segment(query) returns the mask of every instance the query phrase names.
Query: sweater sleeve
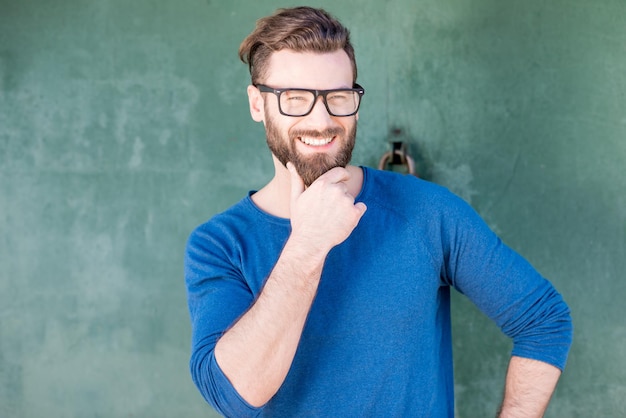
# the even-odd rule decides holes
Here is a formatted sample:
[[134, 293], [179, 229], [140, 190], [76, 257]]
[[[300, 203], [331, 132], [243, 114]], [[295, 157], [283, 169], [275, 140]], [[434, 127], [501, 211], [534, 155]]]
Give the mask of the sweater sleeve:
[[224, 239], [218, 228], [212, 228], [204, 225], [193, 232], [188, 240], [185, 257], [185, 276], [192, 329], [190, 368], [192, 379], [205, 399], [209, 403], [220, 413], [225, 416], [250, 417], [258, 416], [262, 408], [256, 408], [247, 403], [238, 393], [218, 365], [214, 353], [215, 345], [223, 333], [246, 311], [253, 301], [253, 294], [234, 266], [232, 248], [221, 243]]
[[501, 241], [471, 207], [457, 198], [454, 204], [446, 206], [452, 213], [446, 214], [441, 222], [444, 256], [444, 279], [471, 300], [483, 312], [492, 319], [513, 342], [513, 355], [546, 362], [562, 370], [565, 366], [572, 340], [573, 331], [569, 308], [552, 284], [538, 273], [527, 261]]

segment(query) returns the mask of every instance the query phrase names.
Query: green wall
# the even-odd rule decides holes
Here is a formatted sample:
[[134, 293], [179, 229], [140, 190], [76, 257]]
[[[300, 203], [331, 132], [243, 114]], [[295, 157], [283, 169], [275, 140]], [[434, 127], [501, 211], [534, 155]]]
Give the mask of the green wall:
[[[189, 329], [182, 271], [184, 242], [191, 229], [269, 179], [273, 172], [261, 127], [250, 120], [245, 95], [248, 76], [235, 51], [258, 17], [295, 2], [120, 0], [0, 0], [0, 417], [196, 417], [213, 415], [191, 383], [188, 372]], [[358, 1], [311, 1], [330, 10], [351, 28], [359, 62], [360, 82], [367, 90], [361, 113], [355, 163], [376, 166], [394, 129], [401, 129], [423, 177], [447, 186], [470, 202], [499, 234], [555, 283], [571, 306], [576, 334], [570, 360], [547, 417], [626, 417], [626, 279], [626, 3], [622, 0], [488, 0]], [[460, 295], [453, 306], [458, 417], [493, 416], [500, 397], [510, 343]]]

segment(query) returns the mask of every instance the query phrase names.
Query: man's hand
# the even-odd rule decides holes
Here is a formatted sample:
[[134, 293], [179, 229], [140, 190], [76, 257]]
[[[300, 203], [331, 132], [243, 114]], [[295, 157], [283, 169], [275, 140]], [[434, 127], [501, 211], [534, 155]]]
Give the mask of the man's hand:
[[305, 245], [313, 251], [319, 251], [324, 254], [348, 238], [367, 209], [363, 202], [354, 203], [354, 197], [348, 193], [347, 183], [351, 176], [347, 169], [339, 167], [333, 168], [314, 181], [309, 188], [305, 189], [303, 182], [292, 163], [288, 163], [287, 167], [291, 175], [291, 191], [290, 214], [292, 229], [292, 237]]

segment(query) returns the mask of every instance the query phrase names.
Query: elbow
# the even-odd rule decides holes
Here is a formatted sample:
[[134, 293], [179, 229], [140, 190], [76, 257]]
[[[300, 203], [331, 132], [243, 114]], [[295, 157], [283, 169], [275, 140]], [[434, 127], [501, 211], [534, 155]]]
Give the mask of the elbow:
[[251, 405], [242, 398], [233, 387], [231, 383], [221, 370], [216, 362], [213, 350], [196, 350], [192, 355], [190, 361], [190, 372], [194, 383], [207, 403], [208, 403], [218, 412], [224, 416], [251, 417], [257, 417], [262, 409]]
[[509, 326], [503, 327], [503, 331], [513, 339], [513, 355], [539, 360], [552, 365], [563, 371], [565, 367], [573, 339], [573, 324], [569, 308], [555, 289], [551, 289], [544, 298], [536, 303], [521, 316], [525, 319]]
[[193, 382], [206, 402], [215, 408], [218, 412], [223, 413], [219, 407], [215, 382], [211, 369], [210, 362], [210, 357], [212, 356], [212, 352], [200, 353], [199, 351], [195, 351], [192, 355], [189, 364], [191, 377]]

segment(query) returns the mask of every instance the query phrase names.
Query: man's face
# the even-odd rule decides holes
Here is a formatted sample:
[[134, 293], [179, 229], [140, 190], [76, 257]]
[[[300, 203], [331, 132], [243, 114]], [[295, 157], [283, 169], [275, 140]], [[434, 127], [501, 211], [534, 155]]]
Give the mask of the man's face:
[[[332, 127], [322, 131], [314, 130], [301, 131], [295, 128], [283, 134], [278, 125], [265, 108], [266, 117], [265, 122], [267, 143], [271, 151], [285, 167], [287, 162], [291, 162], [308, 188], [316, 179], [327, 171], [335, 167], [345, 167], [350, 161], [355, 143], [356, 131], [356, 123], [347, 131], [342, 127]], [[297, 145], [303, 138], [309, 138], [305, 141], [327, 142], [329, 138], [333, 138], [336, 150], [332, 153], [323, 151], [303, 153], [298, 151]], [[311, 147], [326, 147], [318, 145], [307, 145]]]
[[[337, 166], [345, 167], [349, 163], [355, 143], [357, 116], [336, 117], [329, 114], [321, 98], [318, 99], [311, 113], [301, 117], [292, 117], [279, 114], [277, 98], [274, 94], [265, 94], [264, 103], [264, 120], [268, 146], [275, 157], [284, 165], [288, 162], [292, 162], [308, 188], [320, 175]], [[352, 88], [352, 68], [348, 57], [342, 50], [331, 53], [318, 54], [310, 53], [297, 53], [286, 49], [273, 54], [270, 63], [267, 80], [263, 83], [274, 88], [303, 88], [323, 90], [341, 88]]]

